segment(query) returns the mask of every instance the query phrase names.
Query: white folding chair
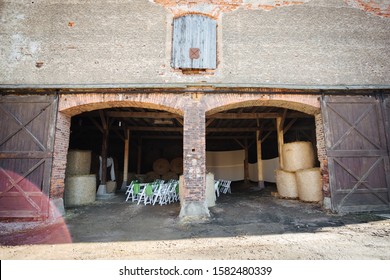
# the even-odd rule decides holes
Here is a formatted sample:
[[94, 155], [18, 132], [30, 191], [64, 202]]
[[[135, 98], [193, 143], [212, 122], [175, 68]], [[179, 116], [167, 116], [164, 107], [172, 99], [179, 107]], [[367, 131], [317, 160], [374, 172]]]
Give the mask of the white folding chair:
[[178, 201], [178, 197], [177, 188], [178, 182], [173, 181], [170, 185], [168, 189], [167, 198], [169, 203], [176, 202]]
[[157, 201], [158, 201], [160, 205], [165, 204], [167, 204], [163, 201], [165, 201], [165, 197], [166, 189], [169, 185], [169, 183], [163, 184], [165, 183], [157, 185], [154, 191], [153, 197], [153, 201], [152, 204], [155, 205]]
[[217, 197], [219, 197], [220, 193], [219, 192], [219, 188], [220, 182], [218, 180], [214, 180], [214, 187]]
[[231, 181], [225, 180], [221, 180], [221, 184], [220, 191], [221, 192], [225, 194], [227, 193], [231, 193]]
[[138, 197], [138, 201], [137, 205], [138, 205], [142, 202], [145, 204], [143, 205], [151, 204], [153, 199], [153, 191], [152, 184], [146, 184], [142, 189]]
[[138, 183], [138, 181], [136, 180], [134, 181], [132, 181], [127, 187], [127, 189], [125, 193], [126, 195], [127, 193], [126, 200], [127, 201], [131, 198], [133, 202], [135, 200], [135, 196], [136, 196], [134, 193], [134, 184]]

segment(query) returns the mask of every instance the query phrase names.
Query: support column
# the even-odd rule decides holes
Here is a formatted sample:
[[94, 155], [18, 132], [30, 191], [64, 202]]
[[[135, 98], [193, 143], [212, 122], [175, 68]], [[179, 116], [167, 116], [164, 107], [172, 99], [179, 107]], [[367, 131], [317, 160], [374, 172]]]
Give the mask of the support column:
[[108, 146], [109, 134], [109, 126], [106, 118], [103, 111], [99, 111], [102, 123], [102, 134], [103, 132], [102, 139], [101, 161], [101, 178], [97, 193], [97, 198], [105, 198], [112, 195], [111, 193], [111, 195], [107, 193], [107, 157]]
[[206, 197], [206, 152], [205, 129], [205, 106], [201, 101], [202, 95], [198, 94], [194, 94], [186, 100], [186, 106], [184, 109], [183, 145], [183, 176], [182, 185], [180, 189], [183, 193], [180, 195], [181, 199], [181, 205], [180, 218], [206, 218], [210, 217], [209, 211], [207, 206]]
[[284, 139], [283, 122], [283, 118], [281, 117], [277, 117], [276, 120], [277, 136], [278, 142], [278, 146], [279, 164], [279, 168], [282, 169], [284, 168], [283, 163], [283, 155], [282, 148], [284, 143]]
[[137, 174], [141, 174], [141, 167], [142, 151], [142, 139], [140, 138], [138, 138], [137, 155]]
[[261, 137], [261, 132], [259, 129], [257, 132], [256, 130], [256, 135], [257, 153], [257, 162], [258, 180], [258, 185], [260, 189], [260, 190], [265, 188], [264, 182], [263, 167], [261, 146], [262, 142]]
[[249, 155], [248, 140], [245, 138], [244, 144], [245, 142], [244, 149], [245, 154], [244, 163], [244, 179], [245, 183], [249, 183]]
[[127, 127], [125, 130], [124, 149], [124, 161], [123, 176], [123, 180], [121, 188], [121, 190], [126, 190], [126, 186], [128, 185], [128, 171], [129, 153], [129, 147], [130, 135], [130, 131]]

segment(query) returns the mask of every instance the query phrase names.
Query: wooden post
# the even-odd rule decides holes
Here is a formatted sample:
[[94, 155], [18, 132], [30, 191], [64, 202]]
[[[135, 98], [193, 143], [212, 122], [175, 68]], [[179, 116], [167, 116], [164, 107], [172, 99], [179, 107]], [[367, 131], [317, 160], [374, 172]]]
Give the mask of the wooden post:
[[100, 110], [99, 112], [102, 123], [103, 132], [102, 141], [102, 148], [101, 152], [102, 164], [102, 169], [101, 180], [100, 185], [104, 185], [105, 187], [107, 180], [107, 158], [108, 142], [109, 130], [108, 123], [103, 111]]
[[124, 162], [123, 175], [123, 179], [122, 188], [124, 188], [127, 186], [128, 182], [128, 171], [129, 153], [129, 145], [130, 135], [130, 131], [127, 127], [125, 130], [124, 149]]
[[261, 145], [262, 143], [260, 136], [261, 136], [261, 132], [259, 129], [257, 132], [256, 130], [256, 135], [257, 153], [257, 162], [258, 180], [258, 185], [260, 189], [263, 189], [265, 187], [264, 182], [263, 168], [262, 157]]
[[284, 136], [283, 125], [283, 121], [284, 121], [282, 117], [277, 117], [276, 120], [277, 137], [278, 141], [278, 146], [279, 164], [279, 168], [282, 169], [283, 169], [283, 154], [282, 149], [284, 142]]
[[248, 153], [249, 155], [248, 148], [248, 142], [246, 137], [245, 140], [245, 145], [244, 149], [245, 153], [244, 166], [244, 175], [245, 183], [248, 183], [249, 181], [249, 168], [248, 157], [249, 159]]
[[138, 144], [137, 157], [137, 174], [141, 174], [141, 164], [142, 148], [142, 140], [143, 139], [139, 138]]

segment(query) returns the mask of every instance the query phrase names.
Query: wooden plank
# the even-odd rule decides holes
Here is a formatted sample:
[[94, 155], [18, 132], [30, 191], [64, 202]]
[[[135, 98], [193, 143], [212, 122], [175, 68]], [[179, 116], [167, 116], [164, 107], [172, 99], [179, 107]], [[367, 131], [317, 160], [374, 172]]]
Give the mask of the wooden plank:
[[137, 154], [137, 174], [141, 174], [142, 152], [142, 138], [140, 138], [138, 139]]
[[282, 169], [284, 168], [283, 159], [283, 150], [282, 148], [284, 144], [284, 134], [282, 124], [282, 117], [277, 117], [276, 120], [276, 126], [278, 143], [278, 147], [279, 165], [280, 169]]
[[249, 154], [248, 143], [248, 139], [244, 139], [245, 146], [244, 147], [244, 152], [245, 156], [244, 161], [244, 180], [247, 184], [249, 181]]
[[30, 159], [37, 158], [35, 159], [44, 158], [48, 158], [52, 157], [52, 152], [39, 152], [35, 151], [29, 152], [2, 152], [4, 151], [0, 152], [0, 159]]
[[[206, 116], [207, 119], [274, 119], [277, 117], [283, 116], [283, 114], [277, 113], [218, 113]], [[313, 116], [302, 113], [296, 112], [288, 112], [286, 111], [285, 119], [286, 118], [313, 118]]]
[[166, 112], [123, 112], [113, 111], [109, 111], [105, 113], [107, 117], [122, 118], [140, 118], [161, 119], [168, 119], [177, 118], [181, 119], [183, 117], [177, 114]]
[[128, 183], [128, 171], [129, 153], [129, 148], [130, 134], [130, 130], [128, 129], [125, 130], [124, 149], [124, 161], [123, 174], [123, 178], [122, 187], [127, 185]]
[[264, 181], [263, 168], [262, 155], [262, 151], [261, 142], [262, 144], [261, 136], [261, 132], [259, 129], [256, 133], [256, 137], [257, 153], [257, 162], [258, 180], [258, 185], [262, 190], [264, 187]]

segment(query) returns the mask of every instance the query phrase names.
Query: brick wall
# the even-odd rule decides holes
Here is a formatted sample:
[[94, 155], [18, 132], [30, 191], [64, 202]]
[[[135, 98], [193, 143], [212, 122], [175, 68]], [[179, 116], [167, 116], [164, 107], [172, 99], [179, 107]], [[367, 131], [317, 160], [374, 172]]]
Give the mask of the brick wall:
[[316, 138], [318, 159], [320, 163], [320, 167], [323, 181], [323, 192], [325, 197], [330, 197], [329, 182], [328, 161], [326, 152], [325, 139], [325, 138], [322, 115], [320, 113], [315, 115], [315, 116]]

